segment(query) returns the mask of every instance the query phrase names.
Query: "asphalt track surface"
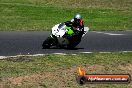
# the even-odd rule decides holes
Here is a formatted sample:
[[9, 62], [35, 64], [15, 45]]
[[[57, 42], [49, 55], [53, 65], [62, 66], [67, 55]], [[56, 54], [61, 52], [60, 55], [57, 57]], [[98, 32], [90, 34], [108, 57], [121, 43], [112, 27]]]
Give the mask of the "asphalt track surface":
[[19, 55], [36, 54], [42, 54], [59, 53], [69, 53], [92, 52], [107, 52], [124, 51], [132, 51], [132, 31], [128, 31], [108, 32], [98, 32], [94, 31], [96, 32], [88, 32], [84, 38], [83, 38], [81, 42], [77, 47], [75, 50], [57, 49], [42, 49], [42, 46], [41, 46], [44, 40], [49, 36], [50, 32], [0, 32], [0, 56], [10, 56]]

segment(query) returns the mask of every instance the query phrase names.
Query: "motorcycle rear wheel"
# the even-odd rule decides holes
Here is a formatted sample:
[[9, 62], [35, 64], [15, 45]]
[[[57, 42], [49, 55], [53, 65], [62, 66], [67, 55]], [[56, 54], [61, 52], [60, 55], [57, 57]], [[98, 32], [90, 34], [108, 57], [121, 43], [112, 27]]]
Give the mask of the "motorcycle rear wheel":
[[81, 37], [76, 35], [72, 37], [71, 40], [68, 41], [70, 41], [68, 45], [67, 46], [68, 49], [74, 49], [81, 41]]

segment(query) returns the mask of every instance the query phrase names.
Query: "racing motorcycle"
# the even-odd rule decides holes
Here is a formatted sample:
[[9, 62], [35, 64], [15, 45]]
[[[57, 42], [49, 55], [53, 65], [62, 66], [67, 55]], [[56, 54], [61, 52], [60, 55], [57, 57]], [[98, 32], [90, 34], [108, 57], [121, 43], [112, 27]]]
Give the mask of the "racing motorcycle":
[[72, 27], [69, 27], [64, 24], [66, 23], [58, 23], [60, 24], [55, 24], [57, 25], [53, 26], [50, 36], [43, 42], [42, 47], [43, 49], [56, 48], [61, 48], [72, 49], [76, 47], [81, 41], [81, 38], [85, 36], [89, 29], [88, 27], [84, 28], [83, 32], [82, 34], [82, 30], [76, 29], [78, 33], [74, 34], [76, 33], [72, 30]]

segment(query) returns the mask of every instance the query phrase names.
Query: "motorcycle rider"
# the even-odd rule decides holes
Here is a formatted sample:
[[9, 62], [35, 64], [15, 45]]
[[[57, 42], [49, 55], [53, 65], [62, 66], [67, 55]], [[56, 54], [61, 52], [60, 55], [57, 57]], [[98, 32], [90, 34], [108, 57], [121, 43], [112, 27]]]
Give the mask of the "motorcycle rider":
[[84, 31], [84, 20], [83, 22], [82, 17], [78, 12], [71, 21], [68, 21], [64, 22], [66, 26], [72, 27], [70, 28], [73, 30], [74, 34], [79, 36], [80, 34], [80, 36], [83, 35]]
[[55, 36], [57, 35], [53, 35], [53, 34], [44, 41], [42, 46], [44, 47], [42, 48], [49, 48], [53, 46], [55, 46], [61, 48], [74, 49], [74, 47], [78, 45], [81, 41], [82, 36], [84, 33], [84, 23], [82, 19], [82, 17], [78, 12], [71, 21], [67, 21], [56, 25], [58, 25], [57, 28], [55, 24], [54, 28], [55, 26], [55, 31], [57, 30], [59, 33], [59, 30], [57, 29], [61, 28], [63, 29], [61, 30], [66, 30], [66, 32], [64, 31], [65, 34], [62, 36], [58, 38], [64, 37], [62, 38], [64, 38], [64, 42], [62, 39], [62, 44], [60, 44], [57, 38], [59, 37], [56, 37], [60, 35]]

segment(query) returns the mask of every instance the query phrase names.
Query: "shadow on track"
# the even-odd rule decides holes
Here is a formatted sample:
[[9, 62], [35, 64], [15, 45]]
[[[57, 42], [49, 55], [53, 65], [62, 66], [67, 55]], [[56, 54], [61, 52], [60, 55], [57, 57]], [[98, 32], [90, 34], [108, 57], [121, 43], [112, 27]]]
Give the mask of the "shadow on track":
[[60, 48], [56, 47], [51, 47], [53, 48], [41, 48], [44, 49], [50, 49], [48, 50], [53, 49], [58, 49], [71, 50], [76, 50], [85, 49], [83, 48], [77, 48], [79, 47], [73, 48], [63, 48], [65, 47]]

